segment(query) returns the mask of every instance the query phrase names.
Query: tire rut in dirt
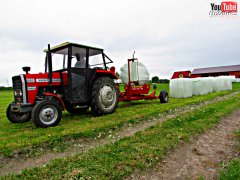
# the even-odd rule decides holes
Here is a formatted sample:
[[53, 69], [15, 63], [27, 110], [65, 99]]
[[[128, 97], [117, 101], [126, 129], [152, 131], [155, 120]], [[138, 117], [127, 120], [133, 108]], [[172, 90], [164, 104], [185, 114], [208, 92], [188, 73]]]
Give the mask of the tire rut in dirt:
[[221, 167], [221, 163], [227, 164], [229, 160], [238, 156], [238, 152], [235, 151], [234, 146], [236, 143], [234, 132], [240, 128], [240, 109], [231, 114], [230, 116], [223, 118], [221, 122], [214, 128], [209, 130], [203, 134], [196, 137], [191, 140], [191, 143], [187, 143], [180, 146], [174, 151], [169, 153], [157, 166], [152, 169], [149, 169], [145, 172], [136, 172], [128, 179], [194, 179], [198, 179], [202, 176], [206, 179], [218, 179], [218, 172]]

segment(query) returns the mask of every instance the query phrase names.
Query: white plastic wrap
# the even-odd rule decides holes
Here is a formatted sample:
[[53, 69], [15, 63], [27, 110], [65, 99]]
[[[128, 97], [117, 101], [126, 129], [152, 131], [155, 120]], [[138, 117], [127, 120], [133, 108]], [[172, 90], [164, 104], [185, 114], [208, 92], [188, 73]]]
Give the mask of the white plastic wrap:
[[233, 75], [229, 76], [228, 77], [233, 81], [231, 82], [235, 82], [235, 81], [237, 78]]
[[223, 87], [224, 84], [222, 79], [219, 77], [215, 77], [213, 83], [213, 92], [218, 92], [222, 91]]
[[233, 82], [235, 78], [231, 76], [220, 76], [215, 78], [213, 91], [216, 92], [224, 91], [228, 90], [232, 90], [232, 82]]
[[190, 79], [186, 78], [174, 79], [170, 80], [170, 96], [174, 98], [183, 98], [190, 97], [193, 95], [205, 95], [213, 92], [217, 92], [229, 90], [232, 90], [232, 82], [236, 81], [235, 77], [231, 76], [222, 76], [218, 77], [214, 77], [198, 78], [194, 78]]
[[193, 92], [192, 89], [193, 91], [192, 84], [192, 80], [188, 78], [180, 78], [178, 79], [174, 79], [170, 80], [170, 96], [174, 98], [183, 98], [192, 97]]
[[225, 91], [228, 90], [232, 90], [232, 83], [234, 79], [232, 76], [223, 76], [224, 82], [224, 86], [223, 90]]
[[204, 78], [194, 78], [192, 79], [193, 87], [192, 85], [193, 89], [193, 95], [205, 95], [213, 92], [213, 84], [214, 78], [212, 77], [208, 77]]
[[[139, 84], [143, 84], [147, 81], [149, 80], [149, 73], [146, 67], [143, 63], [136, 61], [132, 62], [130, 62], [130, 77], [131, 81], [139, 81]], [[120, 70], [120, 79], [126, 84], [128, 84], [128, 64], [124, 64], [124, 65]]]
[[235, 78], [233, 82], [240, 82], [240, 78]]

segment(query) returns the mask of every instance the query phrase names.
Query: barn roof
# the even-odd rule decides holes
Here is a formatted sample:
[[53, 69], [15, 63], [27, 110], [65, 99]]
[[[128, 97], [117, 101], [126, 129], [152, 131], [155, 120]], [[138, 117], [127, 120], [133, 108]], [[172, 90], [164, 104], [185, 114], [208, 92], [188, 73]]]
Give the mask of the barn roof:
[[198, 74], [213, 73], [228, 72], [240, 71], [240, 65], [233, 65], [229, 66], [224, 66], [214, 67], [202, 68], [194, 69], [192, 72], [192, 74]]

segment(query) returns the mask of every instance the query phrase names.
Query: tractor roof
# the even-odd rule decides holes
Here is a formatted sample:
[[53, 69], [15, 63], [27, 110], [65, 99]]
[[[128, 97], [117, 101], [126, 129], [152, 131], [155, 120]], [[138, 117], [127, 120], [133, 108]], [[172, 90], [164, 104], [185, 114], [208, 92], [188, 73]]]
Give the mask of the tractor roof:
[[[75, 43], [69, 42], [66, 42], [62, 43], [58, 45], [54, 46], [50, 48], [51, 51], [56, 51], [60, 50], [69, 46], [73, 46], [83, 48], [87, 48], [92, 49], [99, 50], [103, 51], [103, 49], [95, 47], [87, 46], [88, 45], [83, 45]], [[44, 52], [46, 52], [49, 50], [47, 49], [45, 49]]]

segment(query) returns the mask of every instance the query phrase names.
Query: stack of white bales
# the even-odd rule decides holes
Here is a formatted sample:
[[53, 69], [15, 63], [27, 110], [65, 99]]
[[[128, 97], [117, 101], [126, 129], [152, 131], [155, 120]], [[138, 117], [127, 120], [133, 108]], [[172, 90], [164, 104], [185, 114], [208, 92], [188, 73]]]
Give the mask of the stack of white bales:
[[214, 77], [194, 78], [182, 78], [170, 80], [170, 93], [171, 97], [176, 98], [184, 98], [191, 97], [194, 95], [205, 95], [214, 92], [224, 91], [228, 90], [232, 90], [232, 83], [236, 77], [232, 76], [221, 76], [219, 77]]

